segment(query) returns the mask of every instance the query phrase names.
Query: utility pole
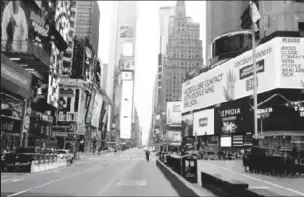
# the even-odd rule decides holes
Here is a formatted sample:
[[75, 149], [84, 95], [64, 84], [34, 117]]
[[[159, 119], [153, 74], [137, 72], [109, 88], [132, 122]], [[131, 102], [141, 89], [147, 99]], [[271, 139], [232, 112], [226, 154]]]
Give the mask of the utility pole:
[[[251, 30], [252, 34], [252, 51], [253, 67], [254, 85], [254, 94], [253, 92], [254, 100], [254, 128], [255, 138], [258, 139], [258, 129], [257, 112], [257, 81], [256, 64], [256, 56], [255, 58], [256, 48], [255, 34], [254, 25], [254, 21], [252, 21], [252, 26]], [[252, 7], [253, 3], [250, 1], [250, 15], [252, 19]]]

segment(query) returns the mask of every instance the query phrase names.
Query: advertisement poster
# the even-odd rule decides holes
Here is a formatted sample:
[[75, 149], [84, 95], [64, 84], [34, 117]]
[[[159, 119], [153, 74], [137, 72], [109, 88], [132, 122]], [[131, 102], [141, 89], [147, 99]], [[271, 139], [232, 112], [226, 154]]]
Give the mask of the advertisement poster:
[[86, 118], [85, 120], [86, 124], [90, 124], [92, 120], [93, 110], [95, 99], [96, 93], [97, 92], [93, 89], [91, 93], [91, 95], [88, 108], [87, 111]]
[[91, 125], [97, 128], [99, 127], [99, 124], [101, 112], [103, 101], [103, 99], [102, 94], [101, 94], [97, 92], [95, 95], [95, 98], [93, 107], [92, 116]]
[[119, 32], [120, 38], [122, 38], [126, 40], [132, 40], [133, 36], [133, 31], [132, 27], [128, 26], [121, 26], [120, 29], [120, 34]]
[[180, 131], [176, 131], [168, 130], [167, 133], [167, 138], [172, 142], [181, 142], [182, 140], [181, 132]]
[[220, 147], [231, 147], [232, 145], [232, 138], [227, 136], [228, 137], [220, 137]]
[[123, 56], [128, 57], [129, 56], [133, 56], [133, 44], [130, 42], [126, 42], [128, 43], [123, 43]]
[[[248, 51], [240, 55], [207, 72], [203, 73], [196, 77], [183, 83], [182, 88], [183, 113], [191, 111], [196, 109], [208, 107], [220, 103], [242, 98], [253, 94], [253, 90], [254, 86], [252, 57], [252, 51]], [[258, 94], [282, 87], [296, 89], [303, 88], [303, 58], [302, 52], [298, 52], [303, 48], [302, 43], [303, 38], [298, 38], [298, 45], [294, 47], [297, 52], [286, 51], [288, 47], [284, 47], [283, 40], [288, 38], [275, 38], [268, 42], [260, 45], [256, 49], [257, 82], [257, 86]], [[292, 67], [294, 71], [286, 71], [287, 64], [291, 65], [292, 62], [294, 62], [291, 67]], [[296, 55], [286, 55], [290, 58], [287, 61], [285, 56], [281, 53], [293, 53]], [[279, 74], [284, 66], [285, 72], [284, 77], [279, 75]], [[285, 62], [291, 62], [282, 65], [283, 58]], [[292, 72], [292, 76], [287, 77]]]
[[32, 3], [26, 3], [23, 1], [6, 1], [1, 5], [4, 5], [3, 8], [1, 24], [1, 51], [20, 52], [28, 52], [30, 45], [28, 44], [34, 44], [40, 47], [45, 50], [49, 51], [50, 42], [48, 41], [50, 34], [50, 23], [42, 14]]
[[133, 99], [133, 81], [123, 81], [122, 86], [122, 92], [120, 114], [120, 138], [125, 139], [130, 139], [131, 137], [132, 123], [132, 119]]
[[124, 81], [130, 81], [131, 80], [132, 82], [133, 78], [133, 72], [128, 71], [125, 71], [121, 72], [121, 79]]
[[167, 113], [166, 115], [167, 125], [172, 126], [180, 126], [181, 124], [181, 104], [183, 104], [179, 101], [175, 102], [167, 102]]
[[193, 115], [191, 114], [186, 114], [188, 115], [183, 115], [182, 118], [182, 136], [184, 137], [189, 136], [193, 136]]
[[280, 38], [281, 44], [280, 51], [281, 61], [280, 59], [281, 68], [281, 72], [280, 87], [285, 88], [304, 88], [304, 38], [286, 38], [282, 37], [284, 38]]
[[303, 103], [296, 106], [286, 106], [286, 101], [283, 101], [279, 102], [270, 102], [260, 107], [259, 108], [258, 115], [259, 131], [267, 132], [268, 131], [286, 130], [291, 131], [304, 131], [304, 105]]
[[58, 111], [60, 111], [64, 113], [71, 112], [71, 113], [75, 112], [79, 112], [80, 100], [80, 90], [75, 88], [60, 88], [59, 91], [59, 96], [60, 94], [59, 100]]
[[208, 135], [214, 135], [214, 109], [209, 109], [205, 110], [197, 112], [194, 113], [194, 119], [193, 123], [194, 127], [194, 134], [195, 136], [195, 132], [197, 136]]
[[123, 65], [122, 69], [125, 70], [133, 70], [135, 69], [135, 65], [134, 58], [132, 57], [124, 57], [123, 59], [123, 63], [122, 67]]
[[215, 133], [218, 134], [233, 134], [248, 133], [252, 133], [253, 131], [253, 111], [250, 110], [251, 108], [250, 104], [248, 99], [244, 98], [245, 99], [239, 99], [239, 100], [222, 103], [219, 107], [215, 107]]
[[86, 45], [87, 44], [85, 48], [85, 67], [84, 71], [85, 80], [90, 81], [94, 80], [93, 79], [92, 73], [93, 63], [93, 52], [91, 47], [88, 43], [88, 41], [86, 41]]

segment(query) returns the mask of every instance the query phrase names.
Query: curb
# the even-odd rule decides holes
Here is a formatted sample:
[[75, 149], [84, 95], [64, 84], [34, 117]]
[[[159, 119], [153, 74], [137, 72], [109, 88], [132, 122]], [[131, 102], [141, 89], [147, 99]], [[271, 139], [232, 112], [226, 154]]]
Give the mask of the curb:
[[164, 175], [174, 188], [180, 196], [193, 196], [197, 197], [202, 196], [198, 190], [190, 183], [187, 181], [182, 177], [164, 164], [160, 161], [157, 158], [156, 163], [157, 167], [161, 170]]

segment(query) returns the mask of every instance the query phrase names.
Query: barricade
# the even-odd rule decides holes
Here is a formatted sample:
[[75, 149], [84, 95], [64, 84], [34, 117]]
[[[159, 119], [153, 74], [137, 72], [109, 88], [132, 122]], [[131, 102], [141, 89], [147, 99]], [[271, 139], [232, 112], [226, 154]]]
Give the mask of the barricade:
[[57, 159], [57, 155], [47, 153], [49, 154], [36, 154], [33, 161], [32, 160], [31, 165], [30, 172], [33, 173], [41, 172], [53, 169], [64, 167], [68, 166], [68, 161], [65, 159]]
[[[225, 180], [221, 177], [220, 173], [213, 173], [201, 172], [201, 179], [202, 187], [204, 187], [216, 195], [220, 197], [245, 197], [243, 196], [250, 197], [262, 197], [270, 195], [270, 191], [262, 192], [256, 192], [247, 188], [250, 186], [246, 183], [230, 178], [229, 180]], [[271, 191], [271, 196], [279, 196], [279, 195], [272, 192]]]

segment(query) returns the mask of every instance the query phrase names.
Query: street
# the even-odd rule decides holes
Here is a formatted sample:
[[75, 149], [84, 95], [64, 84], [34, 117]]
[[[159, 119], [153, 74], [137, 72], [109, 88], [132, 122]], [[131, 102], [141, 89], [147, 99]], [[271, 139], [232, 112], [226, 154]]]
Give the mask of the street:
[[295, 178], [287, 177], [275, 177], [268, 175], [253, 173], [245, 172], [242, 162], [242, 160], [230, 160], [224, 161], [220, 160], [198, 160], [198, 181], [201, 186], [201, 176], [200, 172], [204, 171], [216, 173], [220, 173], [222, 178], [227, 179], [233, 179], [237, 180], [242, 181], [249, 184], [249, 188], [256, 190], [268, 190], [276, 194], [276, 196], [280, 195], [287, 196], [304, 196], [304, 177], [293, 177]]
[[155, 165], [155, 157], [151, 156], [150, 162], [145, 162], [145, 155], [143, 149], [131, 149], [133, 150], [116, 153], [108, 153], [104, 155], [82, 155], [81, 160], [77, 161], [72, 165], [68, 167], [35, 174], [15, 173], [1, 173], [1, 196], [88, 196], [178, 196], [175, 190]]

